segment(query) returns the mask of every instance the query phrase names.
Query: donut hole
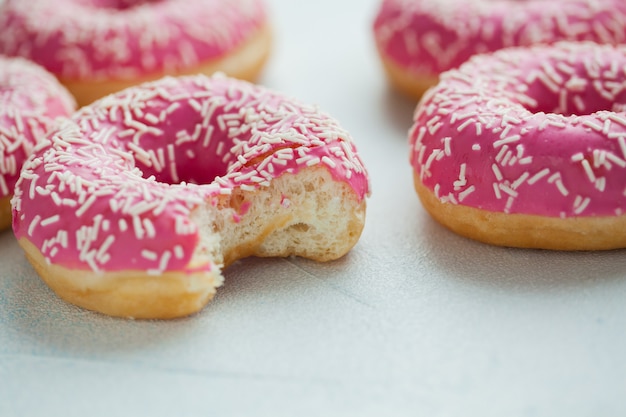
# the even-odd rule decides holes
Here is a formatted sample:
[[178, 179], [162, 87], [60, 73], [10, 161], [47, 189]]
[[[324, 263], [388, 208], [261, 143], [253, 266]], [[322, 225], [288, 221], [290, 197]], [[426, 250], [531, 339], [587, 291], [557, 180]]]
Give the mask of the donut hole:
[[100, 9], [108, 9], [112, 10], [123, 11], [135, 8], [141, 6], [145, 5], [149, 5], [162, 2], [164, 0], [81, 0], [85, 6]]
[[153, 177], [159, 182], [172, 185], [184, 183], [201, 185], [206, 184], [211, 184], [218, 177], [224, 176], [227, 172], [228, 165], [213, 161], [209, 164], [202, 158], [195, 156], [190, 157], [190, 153], [182, 152], [178, 148], [175, 152], [175, 162], [173, 163], [169, 156], [164, 158], [165, 162], [164, 167], [158, 166], [155, 164], [147, 165], [140, 160], [136, 160], [136, 166], [141, 170], [143, 179]]
[[588, 70], [583, 63], [573, 66], [562, 68], [575, 68], [570, 72], [559, 69], [558, 63], [545, 63], [540, 67], [531, 69], [527, 74], [534, 74], [535, 79], [528, 84], [528, 89], [525, 93], [535, 104], [527, 103], [524, 107], [533, 112], [554, 113], [566, 116], [579, 115], [589, 115], [601, 111], [623, 111], [626, 106], [626, 90], [623, 86], [626, 82], [626, 75], [622, 72], [611, 71], [611, 62], [606, 62], [606, 68], [598, 67], [598, 77], [590, 79], [580, 74], [587, 74]]
[[529, 89], [529, 97], [536, 101], [537, 106], [526, 105], [525, 107], [532, 112], [557, 113], [565, 116], [580, 115], [589, 115], [601, 111], [611, 111], [618, 112], [623, 111], [626, 107], [626, 93], [621, 93], [612, 98], [608, 98], [608, 93], [605, 97], [599, 91], [592, 87], [576, 93], [571, 93], [566, 90], [562, 90], [558, 93], [555, 93], [542, 86]]

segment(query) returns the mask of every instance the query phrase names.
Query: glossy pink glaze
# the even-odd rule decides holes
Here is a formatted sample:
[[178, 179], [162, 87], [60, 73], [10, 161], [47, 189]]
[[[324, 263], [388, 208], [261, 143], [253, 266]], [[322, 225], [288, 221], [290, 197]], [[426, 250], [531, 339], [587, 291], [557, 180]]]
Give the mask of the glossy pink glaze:
[[55, 118], [61, 116], [68, 116], [75, 108], [74, 100], [52, 75], [48, 73], [42, 68], [30, 62], [20, 58], [9, 58], [0, 56], [0, 198], [9, 196], [13, 194], [13, 188], [19, 176], [20, 168], [38, 140], [42, 139]]
[[[367, 174], [348, 133], [332, 119], [317, 110], [251, 84], [219, 75], [209, 78], [203, 76], [166, 78], [112, 95], [83, 108], [49, 135], [25, 165], [14, 199], [14, 230], [17, 238], [28, 237], [50, 262], [72, 268], [105, 271], [135, 269], [157, 274], [169, 270], [210, 269], [211, 265], [188, 265], [199, 239], [198, 226], [189, 219], [190, 212], [200, 204], [216, 204], [220, 195], [229, 195], [235, 187], [252, 191], [269, 185], [275, 177], [311, 166], [325, 167], [335, 179], [351, 185], [357, 199], [362, 200], [369, 189]], [[234, 219], [246, 217], [249, 207], [242, 207]]]
[[130, 79], [149, 74], [176, 73], [222, 57], [252, 38], [266, 22], [266, 13], [262, 0], [128, 0], [6, 0], [4, 5], [0, 4], [0, 53], [13, 56], [22, 56], [38, 63], [59, 77], [76, 80]]
[[374, 33], [378, 47], [384, 57], [418, 76], [433, 78], [443, 71], [457, 67], [474, 54], [489, 52], [508, 47], [523, 46], [561, 41], [580, 41], [587, 40], [601, 43], [618, 44], [626, 41], [626, 2], [619, 0], [563, 0], [559, 1], [523, 0], [383, 0], [374, 23]]
[[593, 43], [560, 43], [553, 46], [505, 49], [490, 55], [476, 56], [458, 70], [452, 70], [442, 74], [440, 83], [429, 91], [417, 107], [410, 135], [411, 162], [422, 183], [443, 202], [468, 206], [499, 212], [531, 214], [554, 217], [612, 216], [623, 214], [626, 207], [626, 115], [623, 110], [626, 103], [626, 47], [601, 46]]

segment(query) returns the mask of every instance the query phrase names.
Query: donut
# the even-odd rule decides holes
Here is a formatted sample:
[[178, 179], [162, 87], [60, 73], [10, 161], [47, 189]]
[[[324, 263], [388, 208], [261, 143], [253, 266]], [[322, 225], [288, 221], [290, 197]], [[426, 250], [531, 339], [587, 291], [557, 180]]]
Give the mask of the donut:
[[209, 75], [219, 70], [235, 77], [251, 80], [257, 76], [266, 60], [270, 49], [270, 28], [264, 3], [260, 0], [61, 0], [53, 2], [46, 0], [7, 0], [0, 9], [0, 53], [13, 56], [21, 56], [38, 63], [56, 76], [71, 92], [81, 106], [105, 95], [143, 82], [155, 80], [164, 76], [203, 73]]
[[0, 231], [8, 228], [11, 223], [11, 215], [10, 200], [23, 163], [31, 152], [36, 142], [41, 139], [56, 117], [69, 115], [74, 109], [75, 104], [72, 97], [58, 82], [53, 76], [37, 65], [20, 58], [9, 58], [0, 56]]
[[415, 188], [425, 208], [436, 220], [458, 234], [495, 245], [561, 250], [600, 250], [626, 247], [626, 235], [620, 232], [626, 225], [626, 75], [626, 46], [616, 46], [565, 42], [550, 46], [518, 47], [473, 57], [458, 69], [442, 73], [440, 82], [425, 94], [416, 110], [409, 136]]
[[626, 2], [619, 0], [571, 0], [555, 1], [515, 0], [503, 1], [483, 0], [383, 0], [375, 18], [373, 28], [376, 45], [386, 73], [392, 85], [397, 89], [414, 98], [419, 98], [425, 90], [436, 83], [441, 72], [457, 67], [475, 54], [492, 52], [507, 47], [549, 44], [561, 41], [593, 41], [599, 43], [619, 44], [626, 41]]
[[301, 256], [318, 261], [334, 260], [346, 254], [357, 241], [363, 228], [369, 184], [368, 176], [349, 134], [334, 120], [317, 109], [252, 84], [220, 75], [209, 77], [200, 75], [175, 78], [168, 77], [119, 92], [86, 106], [54, 128], [25, 164], [13, 198], [14, 233], [40, 277], [62, 298], [79, 306], [114, 316], [165, 319], [196, 313], [209, 301], [222, 281], [221, 269], [246, 256]]

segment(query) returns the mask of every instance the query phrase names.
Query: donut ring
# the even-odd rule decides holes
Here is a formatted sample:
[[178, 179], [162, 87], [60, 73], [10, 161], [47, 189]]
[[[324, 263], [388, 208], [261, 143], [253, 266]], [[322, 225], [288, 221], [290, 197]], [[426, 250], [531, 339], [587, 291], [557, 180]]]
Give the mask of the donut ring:
[[47, 136], [24, 166], [13, 200], [15, 234], [38, 273], [59, 296], [74, 304], [110, 315], [139, 318], [175, 318], [196, 312], [209, 301], [222, 281], [220, 269], [245, 256], [302, 256], [323, 262], [341, 257], [356, 243], [363, 228], [368, 177], [349, 135], [334, 120], [319, 111], [249, 83], [220, 76], [198, 76], [167, 78], [123, 91], [85, 107]]
[[81, 106], [110, 93], [167, 75], [177, 75], [203, 73], [209, 75], [217, 71], [222, 71], [234, 77], [251, 80], [258, 75], [269, 54], [271, 38], [265, 7], [261, 0], [64, 0], [60, 2], [45, 0], [6, 0], [4, 6], [0, 6], [0, 53], [13, 56], [21, 56], [38, 63], [55, 75], [71, 92]]
[[496, 245], [565, 250], [594, 250], [626, 247], [626, 235], [618, 232], [626, 227], [626, 78], [626, 47], [602, 46], [591, 43], [560, 43], [553, 46], [506, 49], [493, 54], [476, 56], [458, 69], [443, 73], [439, 84], [427, 92], [417, 108], [410, 133], [411, 155], [416, 190], [427, 211], [439, 222], [461, 235]]
[[21, 167], [37, 141], [42, 138], [55, 117], [68, 115], [74, 111], [74, 100], [54, 77], [42, 68], [24, 59], [0, 57], [0, 231], [5, 229], [11, 225], [11, 215], [10, 200], [13, 194], [13, 188], [18, 178]]
[[426, 89], [436, 84], [439, 74], [447, 70], [456, 68], [475, 54], [491, 52], [507, 47], [526, 46], [564, 41], [593, 41], [599, 43], [617, 44], [626, 42], [626, 3], [619, 0], [568, 0], [551, 2], [527, 0], [506, 1], [478, 0], [469, 1], [449, 0], [383, 0], [374, 22], [374, 35], [379, 54], [392, 85], [412, 97], [419, 98]]

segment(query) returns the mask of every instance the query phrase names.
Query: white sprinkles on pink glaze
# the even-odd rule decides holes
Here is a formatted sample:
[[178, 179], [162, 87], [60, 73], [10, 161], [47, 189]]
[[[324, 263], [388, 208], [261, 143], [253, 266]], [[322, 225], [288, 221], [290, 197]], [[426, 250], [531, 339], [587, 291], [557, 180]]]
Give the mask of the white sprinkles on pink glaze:
[[626, 2], [619, 0], [563, 0], [559, 1], [523, 0], [383, 0], [374, 23], [374, 32], [377, 44], [385, 57], [411, 72], [430, 77], [437, 77], [439, 73], [459, 66], [474, 54], [485, 53], [508, 47], [523, 46], [561, 41], [593, 41], [599, 43], [617, 44], [626, 42]]
[[458, 69], [443, 73], [439, 84], [428, 91], [416, 109], [413, 126], [409, 132], [411, 148], [410, 160], [420, 181], [444, 203], [458, 204], [497, 212], [530, 214], [554, 217], [612, 216], [624, 214], [626, 207], [626, 56], [626, 47], [601, 46], [593, 43], [559, 43], [552, 47], [514, 48], [502, 50], [491, 55], [476, 56]]
[[[49, 262], [71, 268], [99, 271], [128, 270], [144, 270], [154, 274], [172, 270], [190, 270], [188, 264], [199, 240], [198, 226], [189, 220], [190, 212], [201, 203], [217, 204], [219, 196], [231, 194], [234, 188], [252, 191], [269, 185], [274, 178], [306, 167], [319, 166], [328, 170], [335, 180], [349, 184], [360, 202], [370, 190], [367, 174], [349, 135], [337, 122], [314, 107], [304, 105], [252, 84], [217, 75], [210, 78], [203, 76], [162, 79], [106, 97], [80, 110], [43, 141], [25, 165], [13, 199], [14, 231], [18, 238], [27, 237]], [[249, 207], [242, 207], [234, 217], [234, 222], [246, 215]], [[210, 270], [212, 265], [195, 265], [193, 270]]]
[[61, 116], [67, 116], [73, 112], [75, 105], [73, 99], [51, 74], [47, 73], [44, 69], [28, 61], [20, 58], [9, 58], [0, 56], [0, 198], [12, 195], [14, 186], [19, 177], [20, 169], [38, 140], [42, 139], [55, 118]]
[[0, 1], [0, 53], [13, 56], [22, 56], [40, 64], [58, 77], [76, 80], [130, 79], [151, 74], [174, 73], [197, 67], [206, 61], [220, 58], [249, 40], [268, 22], [263, 0], [128, 0], [6, 0], [3, 6]]

